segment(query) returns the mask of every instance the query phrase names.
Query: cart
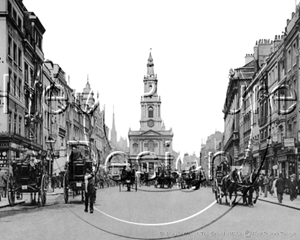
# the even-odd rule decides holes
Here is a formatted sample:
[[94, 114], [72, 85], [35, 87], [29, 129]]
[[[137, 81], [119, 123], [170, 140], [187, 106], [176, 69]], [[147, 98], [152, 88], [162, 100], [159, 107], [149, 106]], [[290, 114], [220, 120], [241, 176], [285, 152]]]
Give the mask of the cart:
[[38, 193], [38, 204], [45, 205], [46, 201], [46, 195], [48, 183], [48, 176], [46, 172], [47, 166], [46, 160], [37, 159], [37, 153], [31, 150], [27, 150], [24, 155], [24, 158], [16, 160], [10, 163], [10, 168], [11, 172], [9, 172], [7, 181], [8, 199], [10, 206], [14, 206], [16, 197], [20, 201], [23, 197], [23, 193], [31, 193], [31, 201], [35, 204], [35, 197]]
[[63, 178], [63, 182], [64, 196], [65, 203], [68, 203], [70, 193], [72, 194], [74, 199], [77, 195], [81, 195], [81, 200], [84, 201], [85, 186], [84, 181], [84, 177], [86, 173], [86, 168], [92, 169], [93, 163], [90, 157], [90, 151], [88, 143], [85, 141], [68, 141], [67, 146], [67, 150], [70, 154], [66, 163], [65, 168], [65, 173]]

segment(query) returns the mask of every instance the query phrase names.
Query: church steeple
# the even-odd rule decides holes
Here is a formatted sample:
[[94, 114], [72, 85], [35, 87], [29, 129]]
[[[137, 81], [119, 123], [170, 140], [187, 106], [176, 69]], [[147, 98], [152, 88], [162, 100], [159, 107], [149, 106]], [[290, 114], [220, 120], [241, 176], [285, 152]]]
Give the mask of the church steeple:
[[87, 82], [85, 88], [83, 90], [82, 97], [83, 103], [88, 105], [91, 106], [93, 105], [95, 101], [94, 97], [94, 93], [92, 89], [91, 88], [89, 81], [89, 75], [87, 75]]
[[114, 105], [113, 108], [113, 119], [111, 133], [111, 139], [110, 139], [113, 145], [116, 146], [117, 142], [117, 134], [115, 124], [115, 118], [114, 109]]
[[147, 65], [147, 75], [150, 76], [154, 76], [154, 66], [153, 59], [151, 53], [152, 52], [150, 52]]

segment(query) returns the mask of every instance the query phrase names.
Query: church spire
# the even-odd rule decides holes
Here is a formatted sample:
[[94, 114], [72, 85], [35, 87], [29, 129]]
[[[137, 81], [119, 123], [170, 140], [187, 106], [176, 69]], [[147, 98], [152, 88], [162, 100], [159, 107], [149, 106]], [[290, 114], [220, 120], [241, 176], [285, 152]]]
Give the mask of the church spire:
[[114, 104], [113, 106], [113, 118], [112, 129], [116, 130], [115, 129], [115, 117], [114, 108]]
[[111, 142], [115, 147], [117, 143], [117, 132], [115, 126], [115, 118], [114, 109], [114, 105], [113, 107], [113, 119], [111, 133]]
[[149, 76], [153, 76], [154, 74], [154, 66], [153, 59], [151, 54], [151, 50], [150, 52], [147, 65], [147, 75]]

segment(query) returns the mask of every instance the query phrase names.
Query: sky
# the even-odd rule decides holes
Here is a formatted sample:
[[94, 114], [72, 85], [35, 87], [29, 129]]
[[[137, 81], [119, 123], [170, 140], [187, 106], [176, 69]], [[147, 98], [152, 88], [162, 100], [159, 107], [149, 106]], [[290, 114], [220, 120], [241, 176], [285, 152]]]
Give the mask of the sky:
[[143, 91], [143, 79], [147, 72], [147, 62], [151, 48], [155, 72], [158, 78], [158, 94], [161, 98], [161, 116], [167, 129], [172, 128], [174, 134], [173, 141], [173, 150], [199, 155], [202, 142], [217, 130], [224, 132], [224, 116], [222, 112], [229, 80], [228, 76], [230, 68], [239, 68], [245, 64], [245, 54], [252, 54], [255, 42], [260, 39], [274, 40], [275, 35], [282, 34], [298, 0], [218, 0], [212, 1], [190, 0], [154, 0], [150, 1], [138, 0], [84, 0], [53, 0], [49, 1], [31, 0], [22, 0], [27, 10], [36, 13], [46, 30], [43, 39], [43, 48], [45, 59], [49, 59], [58, 64], [70, 77], [70, 86], [78, 92], [83, 90], [89, 75], [89, 81], [95, 93], [99, 92], [101, 110], [105, 104], [106, 116], [106, 126], [112, 128], [112, 115], [114, 106], [116, 129], [119, 137], [128, 137], [129, 128], [139, 130], [139, 122], [141, 114], [140, 101]]

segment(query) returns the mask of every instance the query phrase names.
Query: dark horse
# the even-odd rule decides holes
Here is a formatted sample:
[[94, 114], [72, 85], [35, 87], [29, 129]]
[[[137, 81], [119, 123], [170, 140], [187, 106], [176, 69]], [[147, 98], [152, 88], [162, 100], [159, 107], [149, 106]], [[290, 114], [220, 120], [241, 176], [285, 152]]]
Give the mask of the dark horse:
[[[239, 177], [237, 168], [230, 173], [230, 174], [223, 177], [221, 183], [221, 188], [225, 197], [226, 201], [226, 203], [228, 203], [227, 198], [227, 193], [229, 196], [229, 201], [230, 201], [229, 205], [232, 206], [233, 203], [235, 203], [237, 196], [237, 190]], [[232, 202], [232, 196], [234, 192], [235, 194], [235, 198]]]
[[[255, 204], [259, 196], [259, 184], [258, 179], [259, 181], [258, 175], [254, 172], [249, 175], [245, 176], [242, 180], [241, 191], [243, 195], [243, 204], [248, 206], [253, 207], [253, 204]], [[253, 195], [254, 191], [256, 193], [256, 197], [255, 198], [253, 202]]]

